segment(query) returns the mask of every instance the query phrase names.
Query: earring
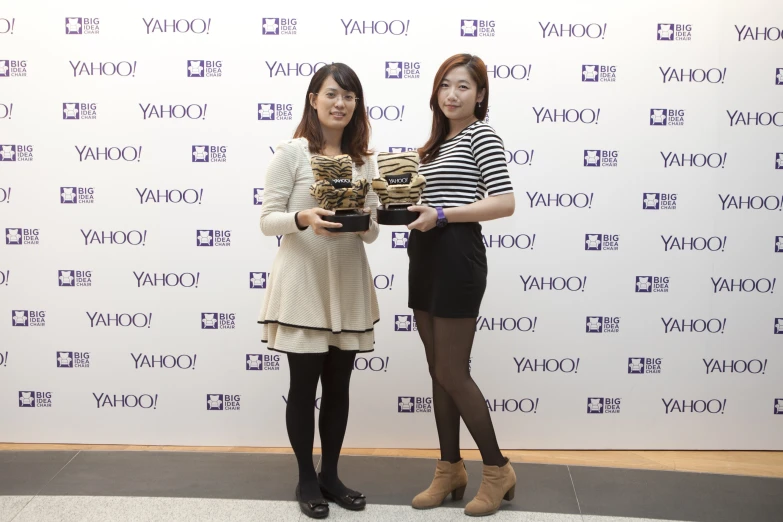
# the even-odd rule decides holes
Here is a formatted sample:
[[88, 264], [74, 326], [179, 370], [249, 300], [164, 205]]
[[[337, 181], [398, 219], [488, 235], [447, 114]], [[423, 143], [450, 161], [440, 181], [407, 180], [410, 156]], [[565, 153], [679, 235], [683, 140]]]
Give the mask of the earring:
[[478, 106], [480, 109], [481, 105], [481, 102], [478, 102]]

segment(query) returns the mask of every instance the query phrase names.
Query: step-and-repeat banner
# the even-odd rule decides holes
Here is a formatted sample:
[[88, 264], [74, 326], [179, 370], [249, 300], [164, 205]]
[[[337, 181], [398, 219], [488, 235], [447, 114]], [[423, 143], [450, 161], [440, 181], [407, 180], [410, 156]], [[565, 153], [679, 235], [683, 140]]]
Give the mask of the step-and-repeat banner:
[[[266, 169], [277, 143], [293, 136], [313, 72], [331, 61], [353, 66], [364, 84], [375, 151], [415, 150], [427, 140], [432, 118], [428, 105], [434, 74], [444, 59], [458, 52], [476, 53], [489, 65], [490, 89], [488, 122], [502, 137], [516, 196], [515, 216], [483, 224], [490, 271], [470, 365], [505, 448], [783, 449], [783, 286], [783, 137], [783, 6], [779, 1], [585, 2], [575, 0], [531, 5], [504, 2], [396, 3], [394, 7], [300, 1], [284, 3], [7, 1], [0, 5], [0, 414], [0, 441], [33, 442], [288, 446], [283, 414], [288, 383], [287, 357], [265, 349], [256, 320], [282, 237], [263, 237], [259, 229]], [[415, 322], [407, 305], [407, 229], [387, 226], [367, 249], [383, 315], [376, 328], [376, 350], [356, 358], [347, 447], [436, 447], [430, 379]], [[465, 429], [463, 446], [475, 447]]]

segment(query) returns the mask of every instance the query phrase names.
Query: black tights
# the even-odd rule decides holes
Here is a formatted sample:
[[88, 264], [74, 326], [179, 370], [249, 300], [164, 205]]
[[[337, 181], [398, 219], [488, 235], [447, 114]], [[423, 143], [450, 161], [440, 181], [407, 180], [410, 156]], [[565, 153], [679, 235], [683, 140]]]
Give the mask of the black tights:
[[313, 500], [321, 497], [313, 461], [314, 421], [314, 409], [317, 385], [320, 377], [322, 390], [319, 420], [319, 431], [322, 445], [321, 478], [331, 493], [342, 495], [353, 492], [344, 486], [338, 478], [337, 465], [346, 429], [349, 409], [349, 387], [351, 374], [354, 364], [355, 352], [347, 352], [331, 347], [328, 353], [304, 354], [288, 354], [290, 373], [290, 384], [286, 409], [286, 423], [289, 439], [297, 459], [299, 470], [299, 483], [303, 500]]
[[460, 460], [459, 434], [461, 417], [478, 447], [485, 465], [501, 466], [506, 462], [500, 451], [489, 412], [483, 395], [471, 376], [469, 370], [469, 360], [475, 332], [476, 318], [440, 318], [419, 310], [414, 310], [419, 333], [424, 345], [430, 373], [433, 381], [433, 402], [442, 460], [454, 463]]

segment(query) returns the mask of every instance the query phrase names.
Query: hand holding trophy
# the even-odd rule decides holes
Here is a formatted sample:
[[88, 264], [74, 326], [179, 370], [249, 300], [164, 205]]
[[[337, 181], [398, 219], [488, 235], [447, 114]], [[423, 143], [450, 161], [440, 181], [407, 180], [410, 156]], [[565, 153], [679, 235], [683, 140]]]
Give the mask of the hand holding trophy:
[[316, 181], [310, 186], [310, 193], [317, 201], [320, 208], [334, 211], [334, 215], [328, 216], [321, 216], [323, 220], [342, 224], [343, 227], [328, 229], [332, 232], [360, 232], [369, 230], [370, 220], [370, 214], [362, 212], [369, 187], [367, 180], [363, 179], [353, 180], [353, 163], [350, 155], [343, 154], [333, 157], [315, 155], [311, 156], [311, 167]]
[[372, 188], [378, 195], [384, 208], [377, 209], [377, 220], [379, 224], [388, 225], [407, 225], [419, 218], [419, 213], [409, 211], [408, 207], [417, 204], [426, 185], [425, 177], [418, 173], [419, 161], [418, 152], [388, 153], [380, 152], [378, 156], [378, 162], [379, 178], [372, 181]]

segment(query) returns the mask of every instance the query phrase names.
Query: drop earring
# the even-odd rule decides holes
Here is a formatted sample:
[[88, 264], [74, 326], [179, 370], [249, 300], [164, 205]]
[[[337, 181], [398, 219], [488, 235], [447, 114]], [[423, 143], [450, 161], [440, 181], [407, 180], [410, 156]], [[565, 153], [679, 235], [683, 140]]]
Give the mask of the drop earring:
[[478, 107], [481, 108], [481, 102], [478, 102]]

